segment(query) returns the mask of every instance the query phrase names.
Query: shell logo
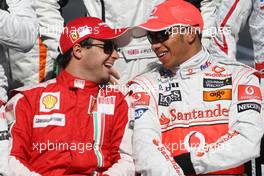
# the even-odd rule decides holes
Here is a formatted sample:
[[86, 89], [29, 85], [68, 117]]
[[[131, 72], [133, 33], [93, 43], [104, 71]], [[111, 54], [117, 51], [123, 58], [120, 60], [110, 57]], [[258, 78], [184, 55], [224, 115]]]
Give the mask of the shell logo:
[[56, 97], [52, 95], [48, 95], [44, 97], [43, 98], [42, 103], [43, 103], [46, 109], [50, 109], [54, 108], [54, 107], [58, 101], [57, 97]]

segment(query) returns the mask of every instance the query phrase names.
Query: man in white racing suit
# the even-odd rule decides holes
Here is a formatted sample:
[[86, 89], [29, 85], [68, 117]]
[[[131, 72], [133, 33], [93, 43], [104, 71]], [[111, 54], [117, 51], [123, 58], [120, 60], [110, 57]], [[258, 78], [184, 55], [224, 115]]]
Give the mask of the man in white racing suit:
[[35, 42], [34, 46], [29, 52], [25, 53], [14, 50], [10, 50], [10, 59], [11, 61], [10, 66], [13, 83], [12, 88], [16, 88], [22, 86], [31, 86], [49, 79], [53, 77], [54, 61], [58, 54], [58, 44], [60, 33], [63, 31], [64, 21], [61, 15], [61, 8], [67, 4], [68, 0], [58, 0], [52, 1], [40, 0], [35, 1], [35, 6], [37, 17], [39, 24], [39, 33], [38, 37]]
[[32, 48], [37, 36], [37, 32], [36, 32], [38, 28], [36, 19], [36, 15], [33, 6], [33, 0], [6, 0], [6, 2], [0, 0], [0, 154], [0, 174], [5, 174], [4, 170], [6, 166], [7, 162], [8, 148], [8, 137], [7, 126], [5, 117], [2, 112], [3, 112], [3, 106], [6, 102], [8, 98], [7, 93], [8, 82], [7, 80], [6, 73], [8, 76], [9, 70], [9, 54], [10, 49], [12, 49], [23, 52], [29, 51]]
[[[153, 65], [150, 71], [135, 78], [129, 84], [133, 92], [132, 97], [134, 101], [131, 106], [135, 108], [135, 118], [133, 143], [136, 171], [145, 175], [179, 175], [177, 171], [172, 169], [175, 162], [180, 166], [185, 174], [244, 174], [243, 164], [253, 158], [259, 156], [261, 138], [264, 130], [261, 106], [262, 97], [258, 77], [253, 74], [258, 72], [247, 66], [237, 62], [220, 61], [211, 56], [202, 46], [199, 33], [203, 28], [203, 20], [198, 10], [188, 3], [169, 0], [156, 7], [156, 11], [152, 15], [147, 22], [139, 26], [148, 32], [147, 36], [162, 65]], [[174, 163], [167, 155], [166, 147], [174, 159]], [[140, 29], [135, 29], [133, 33], [138, 34]], [[165, 147], [160, 148], [161, 142]]]

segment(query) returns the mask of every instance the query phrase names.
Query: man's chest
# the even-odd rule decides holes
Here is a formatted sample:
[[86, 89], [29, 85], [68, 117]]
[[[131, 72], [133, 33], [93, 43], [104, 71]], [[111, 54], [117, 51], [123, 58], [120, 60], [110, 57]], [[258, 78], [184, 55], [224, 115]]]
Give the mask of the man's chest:
[[171, 128], [178, 127], [183, 127], [199, 125], [205, 125], [209, 123], [222, 123], [228, 121], [228, 116], [229, 108], [231, 104], [232, 100], [232, 79], [230, 76], [224, 77], [211, 77], [200, 74], [202, 75], [193, 76], [188, 79], [179, 79], [175, 78], [164, 80], [159, 80], [159, 88], [158, 99], [160, 122], [162, 129], [167, 130]]

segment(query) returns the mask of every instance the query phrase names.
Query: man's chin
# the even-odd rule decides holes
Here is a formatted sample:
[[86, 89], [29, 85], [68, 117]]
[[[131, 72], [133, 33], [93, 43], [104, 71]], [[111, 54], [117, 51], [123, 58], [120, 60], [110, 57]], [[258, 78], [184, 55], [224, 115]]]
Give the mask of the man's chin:
[[110, 74], [109, 76], [102, 78], [99, 83], [102, 84], [109, 84], [110, 80]]

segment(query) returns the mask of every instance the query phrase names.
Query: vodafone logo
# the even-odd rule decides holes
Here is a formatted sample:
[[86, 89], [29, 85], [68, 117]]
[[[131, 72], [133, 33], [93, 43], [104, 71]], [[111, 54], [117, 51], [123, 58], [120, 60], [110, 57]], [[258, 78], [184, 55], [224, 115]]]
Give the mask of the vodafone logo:
[[154, 8], [151, 13], [149, 19], [155, 19], [159, 17], [155, 16], [156, 13], [158, 9], [159, 8], [155, 7]]
[[133, 95], [133, 100], [137, 101], [141, 99], [142, 95], [141, 93], [136, 93], [134, 94]]
[[153, 7], [155, 8], [153, 9], [150, 16], [154, 16], [154, 15], [156, 12], [158, 8], [157, 7]]
[[146, 93], [144, 92], [139, 92], [132, 94], [133, 101], [132, 103], [132, 107], [134, 107], [138, 105], [149, 105], [150, 100], [150, 96]]
[[226, 70], [222, 67], [216, 66], [212, 68], [212, 72], [213, 70], [214, 72], [219, 74], [224, 71]]
[[212, 68], [212, 72], [214, 73], [205, 73], [206, 76], [215, 77], [227, 77], [231, 76], [231, 73], [225, 73], [227, 74], [222, 73], [226, 70], [225, 69], [224, 67], [217, 66], [213, 66]]
[[253, 95], [255, 92], [253, 87], [249, 86], [248, 85], [245, 89], [246, 94], [251, 95]]
[[194, 69], [190, 68], [189, 67], [187, 75], [192, 75], [193, 74], [193, 70]]
[[[205, 145], [206, 144], [204, 135], [201, 133], [196, 131], [192, 131], [187, 135], [186, 136], [184, 140], [184, 146], [187, 151], [190, 152], [192, 148], [198, 148], [202, 149]], [[200, 142], [192, 143], [192, 139], [195, 138], [195, 137], [199, 139], [199, 141]]]
[[238, 88], [238, 100], [249, 100], [251, 99], [262, 100], [262, 97], [261, 92], [259, 87], [251, 85], [239, 85]]

